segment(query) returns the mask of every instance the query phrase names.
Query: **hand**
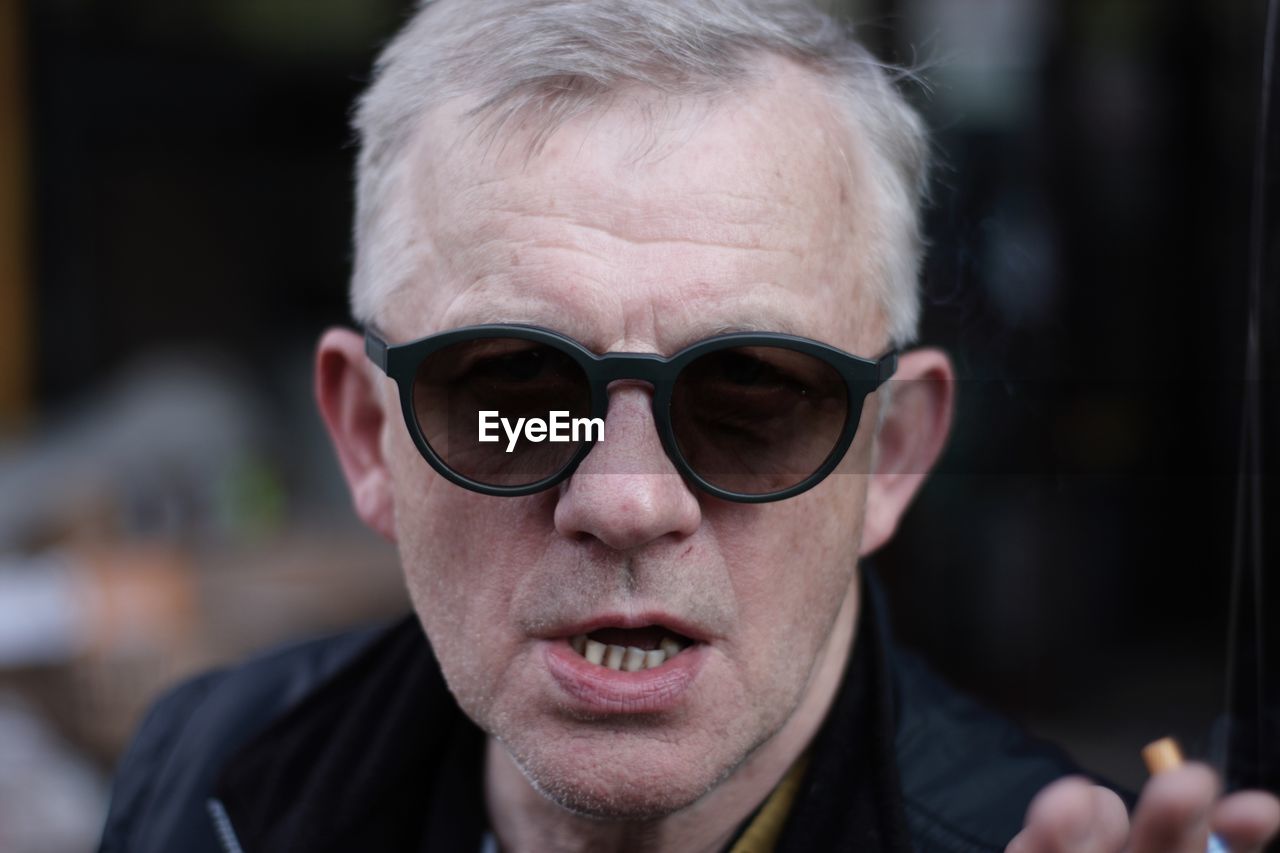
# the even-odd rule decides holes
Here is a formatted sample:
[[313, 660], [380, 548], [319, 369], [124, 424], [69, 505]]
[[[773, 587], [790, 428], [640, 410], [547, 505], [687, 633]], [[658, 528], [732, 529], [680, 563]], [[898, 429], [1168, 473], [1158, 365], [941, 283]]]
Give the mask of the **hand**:
[[1280, 828], [1280, 799], [1262, 791], [1242, 791], [1220, 799], [1217, 775], [1204, 764], [1190, 763], [1152, 778], [1147, 782], [1131, 821], [1118, 795], [1077, 776], [1056, 781], [1038, 794], [1029, 807], [1024, 829], [1006, 847], [1008, 853], [1205, 853], [1209, 833], [1213, 831], [1232, 853], [1260, 853]]

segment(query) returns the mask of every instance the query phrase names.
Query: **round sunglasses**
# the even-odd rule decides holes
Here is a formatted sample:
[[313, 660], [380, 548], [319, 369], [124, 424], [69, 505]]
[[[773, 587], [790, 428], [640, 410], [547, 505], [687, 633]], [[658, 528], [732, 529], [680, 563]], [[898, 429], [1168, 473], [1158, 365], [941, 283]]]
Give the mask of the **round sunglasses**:
[[813, 340], [780, 333], [732, 333], [701, 340], [672, 355], [620, 352], [595, 353], [571, 338], [541, 327], [499, 324], [470, 326], [391, 346], [373, 330], [365, 331], [366, 353], [397, 384], [405, 423], [418, 449], [436, 471], [458, 485], [488, 495], [521, 496], [547, 489], [569, 477], [604, 434], [610, 382], [635, 379], [652, 385], [652, 414], [665, 452], [684, 478], [712, 495], [732, 501], [761, 502], [785, 499], [814, 487], [836, 467], [853, 441], [865, 399], [897, 370], [897, 350], [869, 360]]

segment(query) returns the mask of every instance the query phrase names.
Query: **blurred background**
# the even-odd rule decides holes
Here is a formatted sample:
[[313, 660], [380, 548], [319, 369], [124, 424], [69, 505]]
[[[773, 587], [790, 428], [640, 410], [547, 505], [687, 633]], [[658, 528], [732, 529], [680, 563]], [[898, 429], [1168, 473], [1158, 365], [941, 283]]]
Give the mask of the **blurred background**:
[[[346, 322], [352, 156], [347, 116], [377, 48], [406, 16], [406, 0], [0, 0], [0, 852], [91, 850], [105, 812], [109, 772], [146, 705], [179, 677], [272, 644], [389, 617], [406, 609], [393, 550], [356, 523], [310, 396], [311, 348], [325, 325]], [[1235, 545], [1253, 175], [1265, 10], [1263, 2], [1124, 0], [869, 0], [833, 3], [883, 58], [921, 69], [911, 95], [928, 116], [938, 153], [923, 341], [948, 348], [962, 377], [955, 433], [944, 460], [892, 545], [876, 558], [901, 636], [953, 680], [1123, 784], [1141, 784], [1140, 746], [1171, 732], [1195, 755], [1221, 760]], [[1260, 305], [1264, 332], [1279, 326], [1273, 294]], [[1249, 468], [1251, 483], [1274, 483], [1275, 462]], [[1263, 346], [1264, 377], [1275, 378], [1276, 344]], [[1262, 420], [1280, 425], [1268, 392]]]

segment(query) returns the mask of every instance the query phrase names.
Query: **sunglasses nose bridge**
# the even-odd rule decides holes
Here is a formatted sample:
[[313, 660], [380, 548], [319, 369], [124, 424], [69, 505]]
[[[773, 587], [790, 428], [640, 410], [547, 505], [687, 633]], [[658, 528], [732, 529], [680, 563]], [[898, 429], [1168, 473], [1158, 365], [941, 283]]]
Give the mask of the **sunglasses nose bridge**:
[[[646, 383], [651, 387], [654, 405], [653, 415], [664, 450], [674, 460], [674, 456], [669, 446], [657, 404], [671, 378], [670, 359], [659, 354], [642, 352], [609, 352], [597, 357], [592, 369], [595, 386], [605, 390], [606, 399], [612, 396], [613, 383], [629, 384], [634, 383]], [[605, 401], [604, 405], [607, 409], [609, 404]]]
[[597, 379], [605, 385], [618, 380], [639, 380], [657, 386], [665, 374], [667, 360], [660, 355], [649, 353], [611, 352], [600, 356], [597, 365]]

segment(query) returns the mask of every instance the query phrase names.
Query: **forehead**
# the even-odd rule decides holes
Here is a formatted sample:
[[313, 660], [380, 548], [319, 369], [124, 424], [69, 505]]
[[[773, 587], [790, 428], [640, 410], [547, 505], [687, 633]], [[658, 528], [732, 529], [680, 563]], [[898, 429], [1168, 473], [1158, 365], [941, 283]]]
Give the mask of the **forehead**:
[[859, 146], [809, 74], [778, 61], [767, 84], [711, 101], [660, 102], [641, 93], [620, 93], [612, 105], [574, 118], [556, 129], [536, 153], [528, 154], [528, 128], [487, 141], [465, 133], [460, 104], [432, 114], [411, 151], [405, 197], [411, 259], [388, 312], [410, 337], [475, 323], [522, 322], [552, 327], [601, 350], [626, 348], [668, 351], [716, 332], [741, 329], [784, 331], [827, 340], [853, 350], [870, 344], [884, 323], [859, 263], [868, 226]]

